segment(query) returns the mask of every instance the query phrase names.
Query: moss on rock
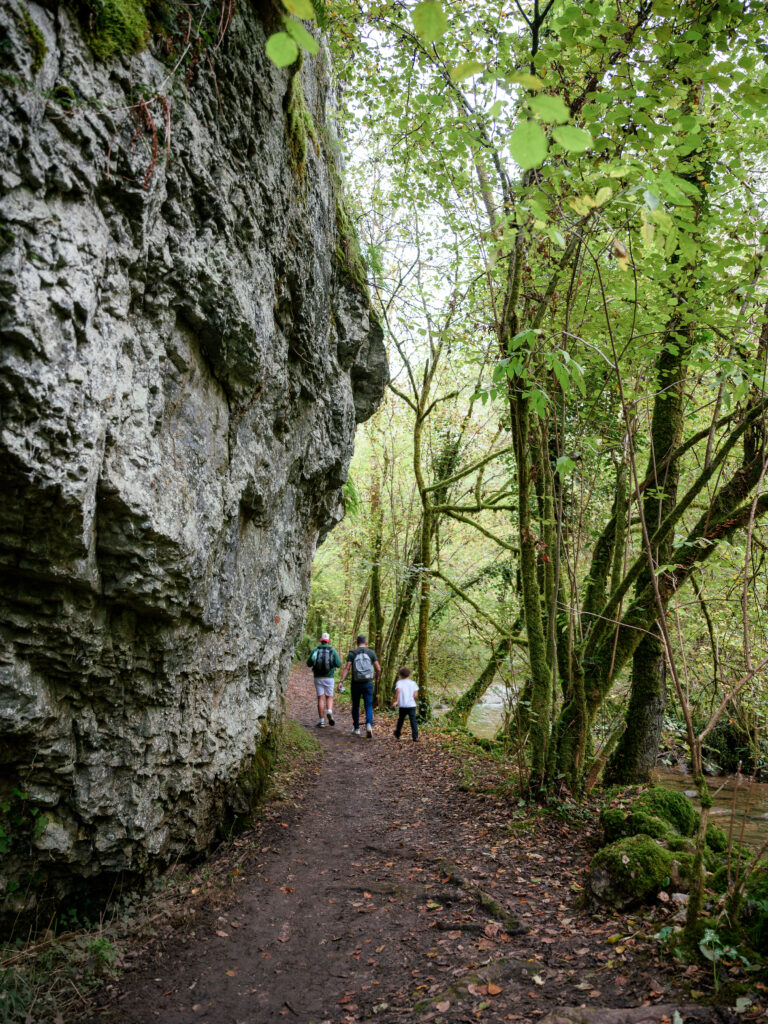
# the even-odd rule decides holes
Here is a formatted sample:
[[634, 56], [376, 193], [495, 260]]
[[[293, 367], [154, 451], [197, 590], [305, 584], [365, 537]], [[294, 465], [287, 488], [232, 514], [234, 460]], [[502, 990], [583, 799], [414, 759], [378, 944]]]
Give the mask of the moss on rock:
[[679, 833], [669, 822], [658, 816], [652, 814], [641, 808], [630, 813], [627, 820], [630, 835], [644, 834], [665, 842], [676, 837]]
[[41, 30], [32, 17], [26, 5], [20, 3], [19, 7], [21, 23], [25, 34], [32, 48], [33, 59], [31, 65], [33, 74], [37, 74], [43, 64], [48, 48]]
[[601, 849], [592, 860], [588, 885], [589, 893], [594, 899], [621, 909], [653, 899], [659, 891], [668, 885], [674, 873], [675, 856], [649, 836], [640, 834], [627, 837]]
[[301, 182], [306, 182], [306, 165], [309, 141], [313, 144], [315, 151], [319, 152], [320, 144], [313, 116], [307, 107], [302, 85], [299, 67], [291, 77], [285, 103], [286, 132], [292, 156], [293, 166]]
[[652, 815], [662, 819], [672, 825], [677, 832], [685, 836], [692, 836], [698, 824], [698, 814], [689, 798], [682, 793], [660, 786], [654, 786], [639, 796], [635, 805], [636, 810], [642, 809]]
[[101, 60], [106, 60], [118, 55], [137, 52], [147, 45], [149, 38], [149, 25], [145, 0], [72, 0], [72, 5], [85, 28], [86, 39], [94, 55]]
[[628, 816], [626, 812], [618, 808], [605, 808], [601, 811], [600, 818], [600, 823], [603, 829], [605, 844], [612, 843], [627, 835], [626, 828], [626, 824]]
[[337, 234], [336, 259], [340, 269], [360, 292], [368, 297], [367, 267], [361, 252], [358, 235], [339, 189], [336, 189], [336, 224]]
[[714, 824], [708, 823], [706, 833], [706, 843], [709, 849], [717, 853], [721, 853], [726, 851], [728, 846], [728, 838], [724, 831]]

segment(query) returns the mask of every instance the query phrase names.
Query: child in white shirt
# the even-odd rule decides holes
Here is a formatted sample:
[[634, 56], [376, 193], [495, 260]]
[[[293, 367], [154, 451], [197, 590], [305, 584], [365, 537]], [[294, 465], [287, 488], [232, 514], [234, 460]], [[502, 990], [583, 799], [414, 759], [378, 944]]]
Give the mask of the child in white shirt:
[[395, 694], [392, 706], [398, 708], [399, 712], [397, 725], [394, 731], [395, 738], [399, 740], [406, 716], [410, 721], [413, 742], [418, 741], [418, 728], [416, 715], [418, 687], [414, 680], [410, 678], [410, 668], [401, 667], [398, 672]]

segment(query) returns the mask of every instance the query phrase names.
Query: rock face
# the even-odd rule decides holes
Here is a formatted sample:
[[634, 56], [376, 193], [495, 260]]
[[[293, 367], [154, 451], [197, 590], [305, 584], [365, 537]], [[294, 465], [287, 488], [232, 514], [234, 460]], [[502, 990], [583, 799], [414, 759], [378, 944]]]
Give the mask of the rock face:
[[157, 38], [141, 53], [97, 62], [70, 7], [5, 0], [0, 15], [2, 101], [0, 105], [0, 780], [0, 900], [6, 913], [34, 903], [38, 892], [69, 893], [79, 880], [104, 881], [204, 849], [211, 841], [279, 702], [303, 619], [314, 547], [339, 518], [355, 426], [375, 411], [387, 379], [386, 352], [343, 226], [326, 109], [333, 96], [322, 59], [306, 57], [299, 69], [277, 70], [264, 56], [266, 6], [241, 4], [220, 46], [184, 53], [183, 36], [174, 49]]

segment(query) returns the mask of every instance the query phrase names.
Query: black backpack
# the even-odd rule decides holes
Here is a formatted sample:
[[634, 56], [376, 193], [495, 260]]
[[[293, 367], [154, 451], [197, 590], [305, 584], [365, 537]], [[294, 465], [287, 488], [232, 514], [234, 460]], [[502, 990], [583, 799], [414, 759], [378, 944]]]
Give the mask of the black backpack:
[[314, 663], [315, 675], [320, 677], [329, 678], [333, 673], [333, 660], [331, 647], [326, 644], [316, 649]]
[[374, 677], [374, 668], [373, 663], [367, 649], [358, 649], [354, 654], [352, 665], [352, 677], [353, 681], [358, 683], [365, 682], [370, 682]]

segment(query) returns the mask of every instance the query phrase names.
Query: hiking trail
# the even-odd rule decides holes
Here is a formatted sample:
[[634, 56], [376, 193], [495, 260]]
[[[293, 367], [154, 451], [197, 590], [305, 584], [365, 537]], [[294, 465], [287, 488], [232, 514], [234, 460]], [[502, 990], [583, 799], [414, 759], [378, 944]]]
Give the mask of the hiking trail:
[[493, 761], [472, 762], [464, 747], [455, 754], [427, 729], [414, 744], [406, 728], [399, 743], [392, 734], [393, 718], [377, 715], [374, 740], [353, 737], [348, 705], [337, 706], [336, 726], [318, 730], [311, 672], [294, 670], [288, 690], [288, 713], [317, 735], [325, 754], [311, 778], [280, 802], [268, 804], [257, 826], [234, 841], [235, 858], [198, 869], [199, 881], [182, 907], [158, 913], [152, 936], [127, 954], [127, 973], [97, 995], [80, 1020], [110, 1024], [192, 1024], [263, 1024], [274, 1021], [351, 1023], [359, 1021], [546, 1021], [550, 1024], [643, 1024], [671, 1019], [676, 1008], [683, 1021], [732, 1021], [728, 1010], [692, 1006], [679, 989], [681, 975], [701, 986], [703, 969], [655, 960], [630, 933], [643, 927], [627, 916], [594, 915], [579, 906], [584, 873], [590, 859], [589, 830], [543, 815], [515, 830], [507, 828], [513, 806], [494, 790]]

